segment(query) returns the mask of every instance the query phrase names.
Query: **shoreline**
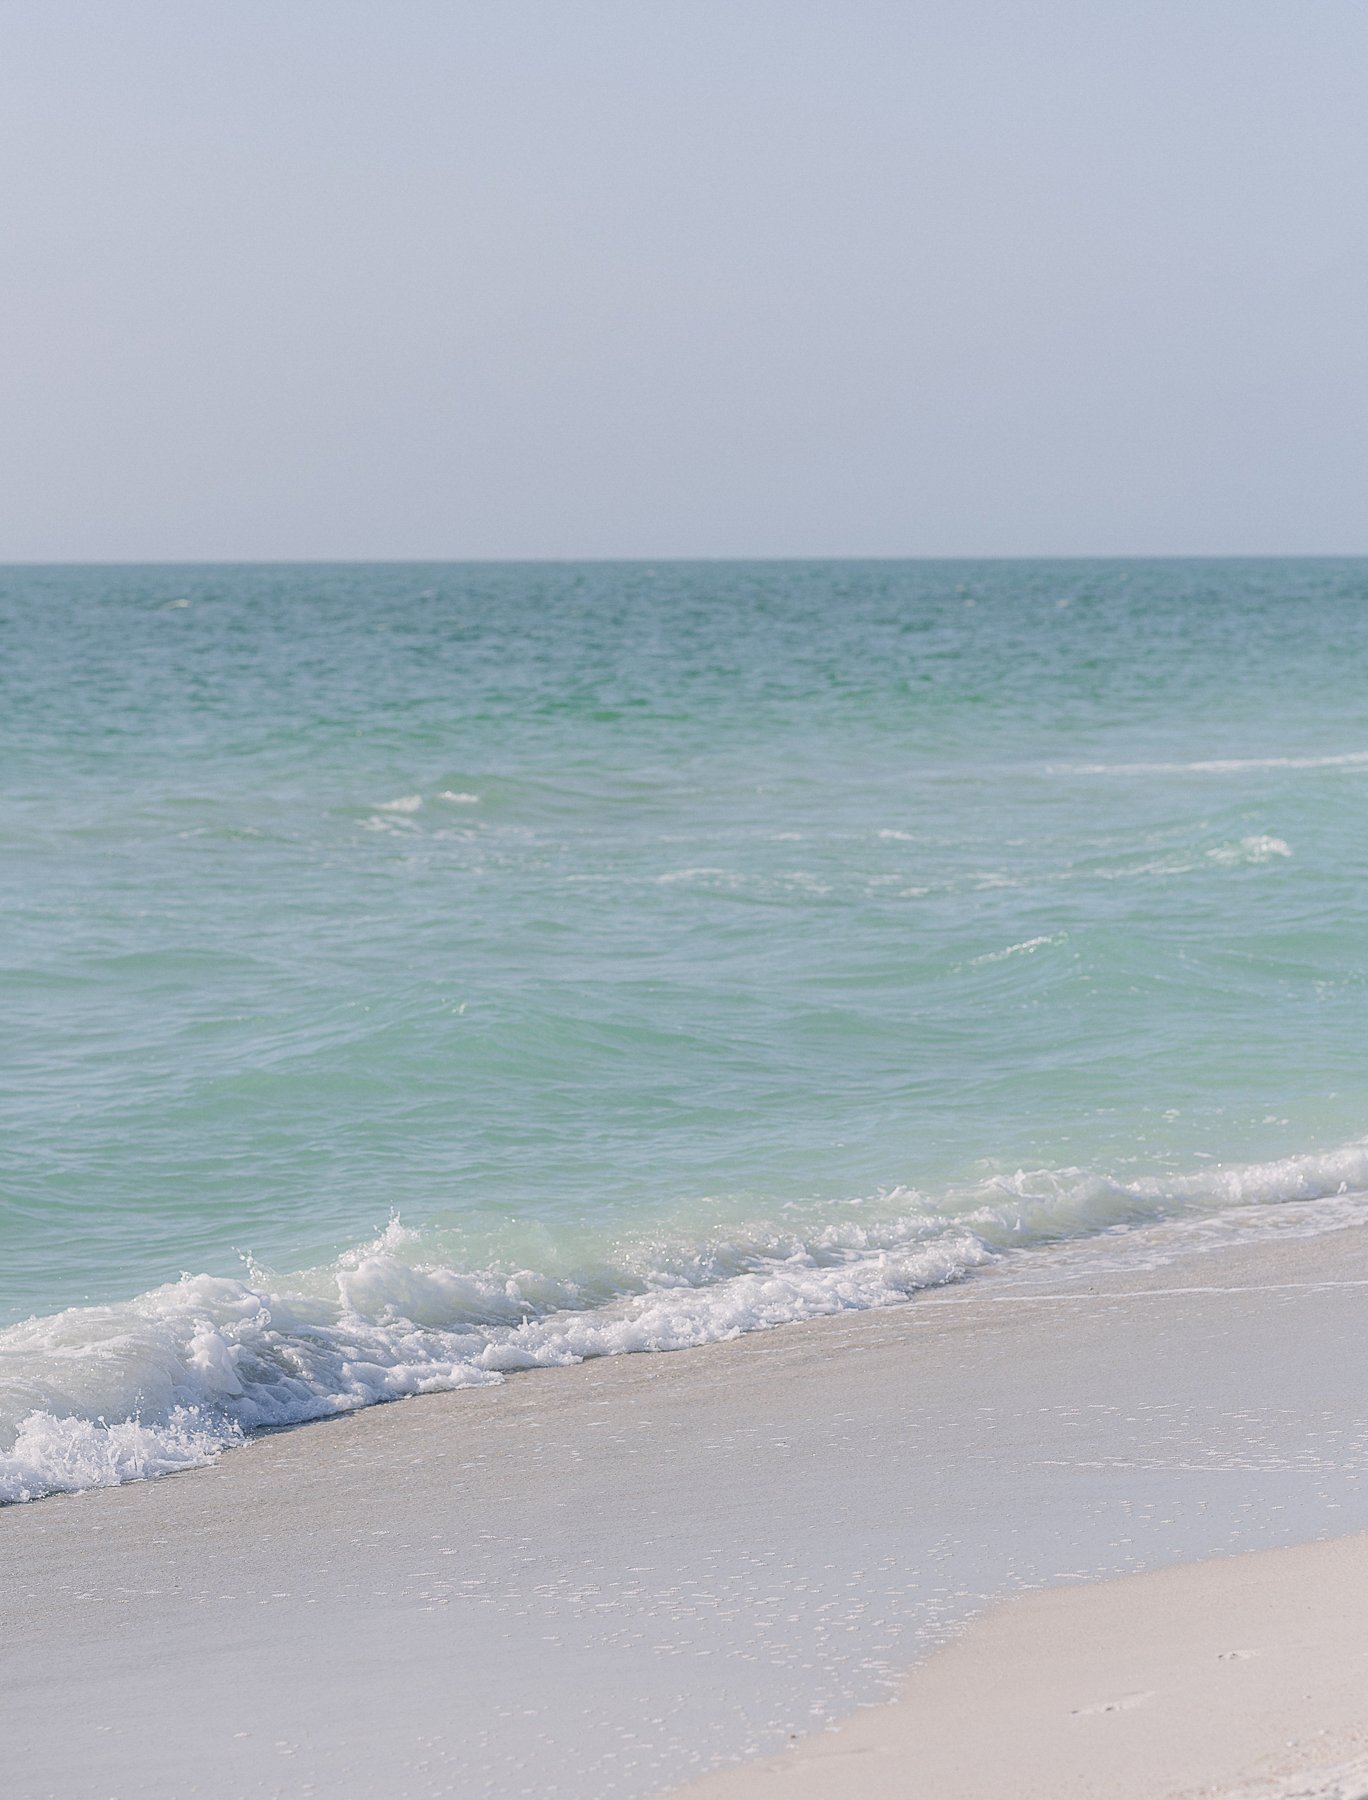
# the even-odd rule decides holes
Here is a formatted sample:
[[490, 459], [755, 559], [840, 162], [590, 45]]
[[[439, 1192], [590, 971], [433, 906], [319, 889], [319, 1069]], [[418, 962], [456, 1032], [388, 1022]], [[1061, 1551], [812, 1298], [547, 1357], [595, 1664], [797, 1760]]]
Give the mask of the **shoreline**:
[[837, 1316], [670, 1355], [611, 1358], [364, 1411], [254, 1439], [207, 1469], [0, 1511], [0, 1605], [11, 1625], [0, 1672], [13, 1800], [242, 1795], [543, 1796], [574, 1800], [657, 1794], [747, 1756], [746, 1779], [788, 1741], [829, 1723], [887, 1697], [1000, 1595], [1034, 1587], [1075, 1599], [1086, 1582], [1368, 1530], [1368, 1438], [1355, 1345], [1368, 1325], [1368, 1225], [1314, 1237], [1209, 1248], [1147, 1268], [1104, 1268], [1067, 1257], [1022, 1279], [996, 1272], [890, 1310]]
[[1368, 1533], [1235, 1557], [1203, 1560], [1108, 1582], [1045, 1589], [997, 1603], [909, 1674], [897, 1699], [862, 1711], [776, 1757], [754, 1759], [676, 1790], [677, 1800], [1054, 1800], [1200, 1800], [1363, 1800], [1368, 1784]]

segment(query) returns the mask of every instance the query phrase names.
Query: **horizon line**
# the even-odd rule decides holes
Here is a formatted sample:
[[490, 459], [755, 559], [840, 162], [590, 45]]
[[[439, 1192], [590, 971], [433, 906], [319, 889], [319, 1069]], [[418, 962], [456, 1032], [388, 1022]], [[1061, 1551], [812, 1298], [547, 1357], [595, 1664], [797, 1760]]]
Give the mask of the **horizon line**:
[[997, 553], [803, 554], [687, 555], [386, 556], [102, 557], [0, 558], [0, 569], [115, 568], [244, 568], [492, 566], [648, 566], [901, 563], [1086, 563], [1368, 561], [1368, 550], [1349, 551], [1268, 551]]

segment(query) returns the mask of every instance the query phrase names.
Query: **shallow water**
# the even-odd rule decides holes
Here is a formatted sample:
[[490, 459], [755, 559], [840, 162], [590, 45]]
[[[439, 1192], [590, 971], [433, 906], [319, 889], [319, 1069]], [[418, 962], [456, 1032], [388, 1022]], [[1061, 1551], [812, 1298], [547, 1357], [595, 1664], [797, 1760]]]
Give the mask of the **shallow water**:
[[669, 1347], [838, 1308], [888, 1304], [1008, 1252], [1246, 1205], [1301, 1201], [1368, 1182], [1362, 910], [1368, 861], [1368, 563], [1307, 561], [43, 569], [0, 571], [4, 1064], [0, 1492], [8, 1498], [183, 1465], [256, 1425], [605, 1350]]

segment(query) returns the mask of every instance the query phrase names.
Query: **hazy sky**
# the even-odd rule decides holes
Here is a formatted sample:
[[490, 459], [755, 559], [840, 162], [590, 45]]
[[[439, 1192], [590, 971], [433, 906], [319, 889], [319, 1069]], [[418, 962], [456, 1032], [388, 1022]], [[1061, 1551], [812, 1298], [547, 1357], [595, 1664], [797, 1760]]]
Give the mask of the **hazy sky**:
[[0, 0], [0, 559], [1368, 552], [1368, 0]]

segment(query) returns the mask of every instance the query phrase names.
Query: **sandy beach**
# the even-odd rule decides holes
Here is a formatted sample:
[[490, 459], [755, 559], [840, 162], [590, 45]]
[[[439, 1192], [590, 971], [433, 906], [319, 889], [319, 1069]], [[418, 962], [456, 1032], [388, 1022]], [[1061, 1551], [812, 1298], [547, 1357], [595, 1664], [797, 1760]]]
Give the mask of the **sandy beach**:
[[[503, 1387], [421, 1399], [255, 1440], [209, 1468], [153, 1482], [8, 1508], [0, 1516], [6, 1791], [17, 1800], [203, 1795], [647, 1795], [748, 1758], [702, 1793], [984, 1794], [1218, 1792], [1288, 1756], [1340, 1760], [1355, 1748], [1361, 1544], [1262, 1559], [1247, 1554], [1368, 1529], [1368, 1438], [1360, 1352], [1368, 1303], [1368, 1230], [1356, 1226], [1301, 1240], [1221, 1247], [1108, 1271], [1069, 1262], [1019, 1278], [1006, 1269], [899, 1309], [822, 1321], [671, 1356], [636, 1356], [530, 1374]], [[1113, 1758], [1066, 1775], [1084, 1732]], [[1004, 1606], [943, 1648], [1000, 1596], [1041, 1588]]]

